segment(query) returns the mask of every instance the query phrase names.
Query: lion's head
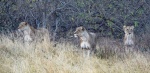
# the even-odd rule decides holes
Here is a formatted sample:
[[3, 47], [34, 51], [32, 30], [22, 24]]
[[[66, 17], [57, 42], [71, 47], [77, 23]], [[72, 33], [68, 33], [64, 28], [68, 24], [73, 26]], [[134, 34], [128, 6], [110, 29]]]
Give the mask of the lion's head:
[[21, 22], [18, 27], [18, 31], [22, 31], [27, 30], [30, 28], [28, 23], [26, 22]]
[[35, 33], [35, 31], [34, 27], [30, 26], [27, 22], [21, 22], [18, 27], [18, 31], [30, 31], [28, 30], [32, 31], [29, 33]]
[[133, 32], [134, 28], [134, 26], [128, 26], [124, 25], [123, 27], [125, 34], [129, 35], [132, 34], [133, 34], [134, 30]]
[[86, 31], [86, 29], [82, 26], [78, 27], [77, 27], [74, 33], [74, 37], [79, 37], [84, 36], [84, 34]]

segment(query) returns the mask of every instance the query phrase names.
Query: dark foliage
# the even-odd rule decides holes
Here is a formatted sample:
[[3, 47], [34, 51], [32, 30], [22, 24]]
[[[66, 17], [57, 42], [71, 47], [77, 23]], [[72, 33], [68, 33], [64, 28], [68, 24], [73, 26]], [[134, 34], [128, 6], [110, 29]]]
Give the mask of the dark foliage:
[[73, 33], [69, 33], [74, 31], [77, 26], [81, 26], [81, 25], [85, 27], [90, 31], [97, 32], [95, 33], [99, 33], [100, 36], [105, 36], [117, 38], [122, 38], [123, 34], [124, 34], [122, 29], [123, 25], [134, 25], [135, 27], [135, 31], [136, 35], [141, 35], [147, 33], [149, 33], [150, 23], [150, 0], [0, 0], [0, 31], [9, 31], [16, 30], [16, 29], [18, 25], [21, 21], [25, 21], [37, 28], [40, 27], [44, 27], [48, 28], [50, 32], [55, 32], [58, 37], [59, 35], [58, 39], [64, 35], [70, 35]]

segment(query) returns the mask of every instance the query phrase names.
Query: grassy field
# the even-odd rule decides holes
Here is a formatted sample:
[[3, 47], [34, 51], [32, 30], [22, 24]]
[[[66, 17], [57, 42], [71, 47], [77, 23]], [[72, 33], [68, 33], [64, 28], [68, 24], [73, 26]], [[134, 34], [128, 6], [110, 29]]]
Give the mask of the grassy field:
[[128, 55], [124, 55], [123, 57], [121, 52], [113, 52], [115, 53], [108, 52], [108, 50], [103, 51], [99, 49], [103, 49], [112, 48], [106, 46], [111, 44], [108, 43], [108, 39], [106, 42], [104, 47], [104, 45], [99, 45], [96, 47], [100, 50], [97, 50], [97, 54], [88, 58], [86, 58], [82, 57], [82, 53], [80, 52], [81, 50], [77, 48], [74, 44], [63, 42], [65, 43], [60, 43], [55, 47], [53, 47], [53, 42], [32, 43], [29, 45], [24, 44], [22, 41], [18, 40], [16, 40], [12, 41], [9, 37], [5, 35], [1, 35], [0, 38], [0, 73], [150, 73], [150, 57], [148, 52], [140, 53], [142, 52], [136, 52], [128, 53]]

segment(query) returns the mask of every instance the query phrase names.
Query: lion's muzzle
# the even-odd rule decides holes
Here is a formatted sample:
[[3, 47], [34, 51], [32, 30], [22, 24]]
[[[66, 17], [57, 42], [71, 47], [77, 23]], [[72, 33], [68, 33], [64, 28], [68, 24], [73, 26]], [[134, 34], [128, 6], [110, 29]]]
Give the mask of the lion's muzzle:
[[20, 31], [22, 30], [18, 29], [19, 32], [22, 32]]
[[73, 34], [75, 35], [73, 36], [77, 38], [78, 37], [77, 34]]

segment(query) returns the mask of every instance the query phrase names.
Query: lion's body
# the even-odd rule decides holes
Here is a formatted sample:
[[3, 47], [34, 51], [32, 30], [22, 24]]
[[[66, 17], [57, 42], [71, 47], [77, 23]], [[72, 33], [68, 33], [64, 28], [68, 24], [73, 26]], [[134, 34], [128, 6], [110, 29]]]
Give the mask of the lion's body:
[[133, 33], [134, 27], [132, 26], [124, 26], [124, 30], [125, 34], [124, 39], [124, 45], [128, 46], [133, 45], [134, 45], [134, 37], [135, 39], [134, 35], [134, 31]]
[[134, 30], [133, 32], [134, 29], [134, 26], [125, 26], [123, 27], [124, 29], [125, 34], [124, 39], [124, 44], [125, 48], [133, 48], [135, 44]]
[[23, 37], [25, 42], [30, 42], [36, 40], [36, 41], [49, 40], [49, 34], [48, 30], [44, 28], [40, 28], [36, 29], [28, 24], [29, 23], [23, 22], [22, 21], [19, 25], [18, 30], [23, 32]]
[[83, 27], [77, 27], [75, 33], [74, 31], [74, 36], [77, 37], [79, 37], [80, 41], [80, 47], [83, 49], [88, 51], [88, 53], [87, 53], [89, 57], [89, 54], [95, 51], [96, 49], [96, 34], [94, 33], [89, 32]]
[[134, 34], [130, 34], [130, 35], [125, 34], [124, 41], [124, 45], [134, 45], [134, 39], [133, 41], [134, 37]]

